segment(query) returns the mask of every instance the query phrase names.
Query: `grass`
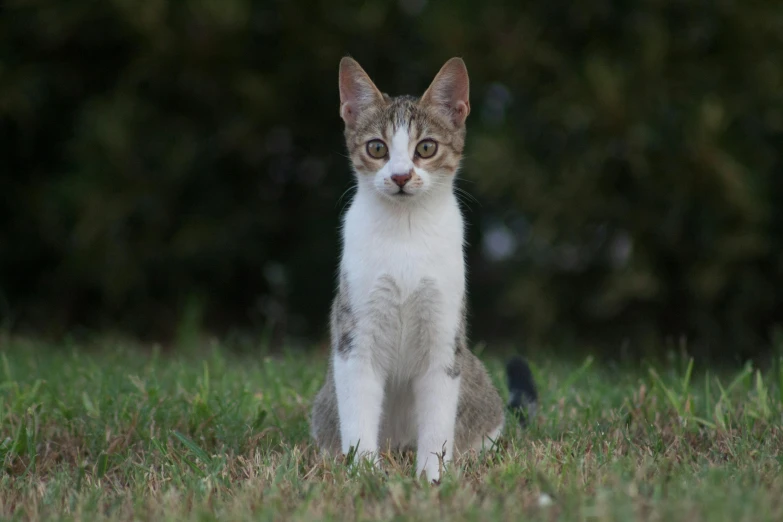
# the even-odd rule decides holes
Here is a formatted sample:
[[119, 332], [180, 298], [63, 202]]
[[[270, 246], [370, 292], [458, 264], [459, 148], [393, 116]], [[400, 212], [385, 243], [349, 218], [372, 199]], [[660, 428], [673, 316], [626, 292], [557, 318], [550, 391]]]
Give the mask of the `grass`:
[[[715, 375], [683, 358], [663, 368], [612, 368], [545, 360], [532, 361], [541, 391], [541, 406], [532, 426], [525, 431], [510, 425], [494, 454], [464, 458], [437, 487], [415, 479], [410, 455], [387, 455], [384, 473], [322, 458], [309, 441], [307, 417], [311, 400], [322, 382], [326, 354], [230, 355], [220, 347], [168, 355], [108, 343], [97, 350], [71, 346], [49, 347], [26, 341], [5, 340], [0, 353], [0, 518], [12, 520], [378, 520], [623, 520], [700, 521], [783, 520], [783, 449], [781, 372], [777, 366], [763, 373], [748, 366], [734, 373]], [[501, 359], [485, 358], [498, 385], [506, 393]], [[555, 499], [550, 506], [538, 505], [543, 492]]]

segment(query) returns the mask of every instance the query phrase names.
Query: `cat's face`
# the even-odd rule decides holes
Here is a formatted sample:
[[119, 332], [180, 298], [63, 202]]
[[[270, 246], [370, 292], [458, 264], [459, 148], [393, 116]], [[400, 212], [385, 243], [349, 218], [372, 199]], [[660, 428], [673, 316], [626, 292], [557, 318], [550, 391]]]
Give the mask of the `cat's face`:
[[359, 184], [368, 184], [382, 199], [403, 204], [409, 201], [418, 200], [424, 195], [438, 191], [451, 191], [452, 183], [461, 159], [465, 136], [465, 120], [470, 110], [468, 96], [469, 92], [467, 71], [461, 58], [453, 58], [445, 64], [420, 100], [410, 96], [390, 97], [381, 93], [356, 61], [346, 57], [340, 63], [340, 76], [341, 116], [345, 123], [346, 144]]

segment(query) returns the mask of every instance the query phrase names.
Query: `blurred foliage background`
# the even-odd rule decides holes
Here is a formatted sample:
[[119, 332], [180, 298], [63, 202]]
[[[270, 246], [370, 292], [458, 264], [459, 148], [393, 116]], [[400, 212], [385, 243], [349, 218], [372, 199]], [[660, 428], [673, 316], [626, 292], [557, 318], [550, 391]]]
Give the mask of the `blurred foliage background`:
[[152, 339], [169, 337], [185, 319], [221, 335], [231, 331], [271, 332], [278, 341], [324, 339], [339, 253], [338, 223], [352, 186], [338, 113], [337, 64], [344, 54], [355, 56], [384, 92], [421, 94], [445, 60], [456, 55], [465, 58], [472, 81], [467, 153], [460, 182], [469, 230], [469, 278], [473, 340], [525, 342], [530, 348], [557, 346], [610, 353], [645, 353], [686, 337], [692, 353], [745, 358], [769, 348], [783, 311], [783, 4], [779, 0], [530, 2], [401, 0], [381, 1], [120, 0], [49, 2], [6, 0], [0, 8], [0, 310], [6, 328], [57, 335], [80, 328], [120, 331]]

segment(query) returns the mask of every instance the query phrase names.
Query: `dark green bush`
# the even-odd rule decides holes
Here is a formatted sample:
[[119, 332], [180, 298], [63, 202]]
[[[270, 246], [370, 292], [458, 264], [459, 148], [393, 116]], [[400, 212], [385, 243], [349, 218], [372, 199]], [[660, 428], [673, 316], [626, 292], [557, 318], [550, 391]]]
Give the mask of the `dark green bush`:
[[668, 336], [687, 336], [702, 353], [746, 356], [768, 345], [769, 332], [783, 316], [783, 4], [776, 1], [533, 2], [294, 2], [249, 0], [54, 2], [10, 1], [0, 11], [0, 310], [14, 326], [56, 332], [80, 326], [121, 329], [153, 338], [173, 331], [184, 310], [195, 307], [209, 329], [268, 327], [307, 337], [323, 335], [338, 255], [337, 223], [351, 184], [337, 110], [336, 67], [341, 56], [351, 53], [389, 94], [421, 93], [444, 60], [453, 55], [464, 56], [472, 78], [472, 111], [461, 187], [479, 201], [467, 199], [473, 337], [524, 339], [549, 345], [566, 336], [585, 346], [618, 349], [627, 338], [631, 352]]

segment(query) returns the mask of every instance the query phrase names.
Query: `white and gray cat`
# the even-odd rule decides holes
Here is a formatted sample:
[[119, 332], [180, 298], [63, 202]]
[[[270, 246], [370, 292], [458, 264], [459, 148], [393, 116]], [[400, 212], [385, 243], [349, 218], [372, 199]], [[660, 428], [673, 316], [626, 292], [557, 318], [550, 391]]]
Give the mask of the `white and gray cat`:
[[[461, 161], [466, 132], [465, 121], [470, 111], [468, 74], [463, 60], [454, 57], [444, 65], [422, 97], [390, 97], [380, 92], [356, 60], [345, 58], [340, 63], [339, 86], [346, 143], [357, 182], [357, 192], [345, 216], [338, 292], [333, 303], [331, 318], [332, 355], [326, 381], [315, 400], [312, 412], [312, 436], [324, 451], [346, 454], [352, 446], [358, 455], [377, 459], [379, 450], [417, 448], [417, 471], [432, 480], [440, 480], [439, 454], [445, 464], [464, 451], [490, 446], [504, 428], [504, 404], [481, 361], [468, 348], [466, 336], [466, 304], [463, 219], [452, 186]], [[510, 408], [522, 414], [536, 405], [536, 393], [528, 364], [517, 358], [509, 363]]]

